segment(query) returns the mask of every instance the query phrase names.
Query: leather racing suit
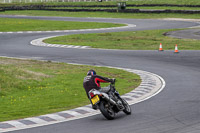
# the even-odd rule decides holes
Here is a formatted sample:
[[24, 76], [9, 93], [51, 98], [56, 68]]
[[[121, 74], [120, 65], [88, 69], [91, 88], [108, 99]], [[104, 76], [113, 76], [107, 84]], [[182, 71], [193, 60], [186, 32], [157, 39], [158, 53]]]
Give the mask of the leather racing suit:
[[105, 83], [112, 82], [110, 83], [114, 82], [113, 79], [111, 79], [97, 75], [89, 75], [85, 77], [83, 82], [83, 86], [85, 90], [88, 97], [89, 98], [88, 92], [92, 89], [96, 89], [107, 93], [110, 89], [110, 87], [105, 87], [101, 88], [100, 83], [103, 82]]

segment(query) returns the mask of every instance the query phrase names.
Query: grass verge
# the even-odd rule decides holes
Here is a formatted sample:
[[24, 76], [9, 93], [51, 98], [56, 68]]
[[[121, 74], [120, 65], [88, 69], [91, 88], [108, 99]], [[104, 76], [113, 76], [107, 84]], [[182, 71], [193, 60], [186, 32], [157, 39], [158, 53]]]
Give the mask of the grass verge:
[[88, 22], [79, 22], [61, 21], [57, 21], [43, 20], [25, 19], [4, 18], [3, 18], [0, 18], [0, 30], [1, 32], [14, 31], [39, 31], [56, 30], [64, 30], [81, 29], [87, 29], [102, 28], [117, 27], [122, 26], [126, 26], [123, 24], [118, 24], [106, 23]]
[[24, 60], [4, 58], [0, 58], [0, 110], [0, 121], [3, 121], [41, 115], [43, 114], [56, 112], [73, 108], [84, 105], [89, 104], [86, 94], [83, 88], [83, 79], [89, 69], [95, 69], [99, 75], [117, 79], [116, 87], [118, 91], [122, 94], [126, 93], [137, 87], [141, 81], [138, 75], [121, 70], [113, 69], [102, 67], [86, 66], [80, 65], [71, 65], [64, 63], [56, 63], [39, 61], [29, 60]]
[[9, 15], [22, 15], [39, 16], [51, 16], [68, 17], [92, 17], [115, 18], [127, 18], [144, 19], [148, 19], [165, 18], [184, 18], [195, 19], [199, 19], [199, 14], [186, 14], [170, 13], [163, 13], [159, 14], [149, 13], [117, 13], [99, 12], [73, 12], [55, 11], [42, 11], [28, 10], [26, 11], [10, 11], [0, 12], [0, 14]]
[[164, 50], [174, 50], [175, 43], [176, 44], [178, 44], [180, 50], [200, 50], [200, 44], [199, 40], [187, 39], [178, 39], [165, 36], [163, 34], [173, 30], [148, 30], [146, 31], [136, 31], [126, 32], [106, 33], [85, 34], [73, 35], [63, 36], [52, 38], [45, 40], [44, 41], [44, 42], [52, 44], [60, 44], [73, 45], [77, 45], [90, 46], [94, 48], [115, 49], [139, 50], [158, 50], [160, 42], [161, 44], [162, 42]]

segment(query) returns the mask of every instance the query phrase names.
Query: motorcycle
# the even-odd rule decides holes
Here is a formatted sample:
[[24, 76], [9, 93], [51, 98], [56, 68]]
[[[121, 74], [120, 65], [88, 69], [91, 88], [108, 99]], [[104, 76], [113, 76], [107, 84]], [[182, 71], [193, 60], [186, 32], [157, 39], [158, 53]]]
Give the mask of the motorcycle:
[[90, 101], [91, 101], [93, 109], [97, 110], [98, 108], [100, 111], [106, 119], [110, 120], [114, 119], [115, 115], [119, 112], [122, 111], [126, 114], [129, 115], [131, 114], [131, 108], [129, 104], [127, 103], [125, 99], [123, 99], [115, 88], [115, 82], [111, 84], [110, 83], [110, 88], [109, 92], [105, 93], [95, 89], [93, 89], [88, 92]]

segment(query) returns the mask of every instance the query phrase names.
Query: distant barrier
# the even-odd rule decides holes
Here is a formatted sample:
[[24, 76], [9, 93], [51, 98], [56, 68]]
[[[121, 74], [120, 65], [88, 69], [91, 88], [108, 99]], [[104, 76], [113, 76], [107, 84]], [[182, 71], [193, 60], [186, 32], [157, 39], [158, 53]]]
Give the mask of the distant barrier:
[[0, 8], [0, 12], [4, 12], [5, 10]]
[[[0, 11], [9, 10], [41, 10], [56, 11], [60, 11], [79, 12], [83, 11], [92, 12], [115, 12], [134, 13], [173, 13], [192, 14], [200, 14], [200, 10], [182, 10], [164, 9], [127, 9], [126, 7], [151, 6], [168, 6], [187, 7], [200, 7], [200, 5], [180, 5], [162, 4], [152, 4], [134, 5], [130, 5], [132, 4], [127, 5], [126, 2], [118, 2], [117, 5], [63, 5], [53, 5], [44, 3], [38, 4], [25, 4], [19, 5], [21, 4], [15, 5], [16, 4], [4, 5], [2, 3], [2, 7], [0, 4]], [[84, 2], [91, 1], [96, 1], [98, 2], [100, 0], [74, 0], [77, 1], [86, 1]], [[75, 1], [73, 0], [55, 0], [59, 2], [66, 1]], [[32, 1], [30, 2], [37, 1], [45, 1], [43, 0], [24, 0], [27, 1]], [[56, 1], [54, 0], [45, 0], [46, 2], [49, 1]], [[15, 1], [13, 0], [3, 0], [6, 1]], [[16, 0], [19, 1], [23, 1], [21, 0]], [[107, 1], [109, 0], [105, 0], [103, 1]]]
[[[75, 12], [79, 12], [83, 11], [88, 12], [115, 12], [132, 13], [173, 13], [190, 14], [200, 14], [200, 10], [178, 10], [162, 9], [158, 10], [148, 9], [129, 9], [119, 10], [116, 5], [92, 5], [85, 6], [77, 5], [43, 5], [31, 5], [27, 6], [13, 6], [1, 7], [0, 5], [0, 9], [2, 9], [2, 11], [7, 10], [40, 10], [57, 11], [62, 11]], [[88, 7], [109, 7], [105, 9], [97, 9], [87, 8]], [[67, 7], [75, 7], [75, 9], [65, 8]], [[60, 7], [64, 7], [64, 9], [61, 9], [62, 8]], [[76, 8], [76, 7], [81, 7], [77, 9]], [[115, 7], [116, 7], [116, 9], [112, 8]], [[57, 8], [61, 8], [59, 9], [55, 9]], [[85, 7], [87, 7], [86, 8], [82, 8]], [[112, 9], [109, 9], [110, 8]]]
[[62, 11], [77, 12], [83, 11], [92, 12], [96, 12], [100, 11], [107, 12], [115, 12], [130, 13], [174, 13], [189, 14], [199, 14], [200, 12], [200, 10], [152, 10], [136, 9], [128, 9], [124, 10], [110, 9], [46, 9], [44, 10], [53, 11]]

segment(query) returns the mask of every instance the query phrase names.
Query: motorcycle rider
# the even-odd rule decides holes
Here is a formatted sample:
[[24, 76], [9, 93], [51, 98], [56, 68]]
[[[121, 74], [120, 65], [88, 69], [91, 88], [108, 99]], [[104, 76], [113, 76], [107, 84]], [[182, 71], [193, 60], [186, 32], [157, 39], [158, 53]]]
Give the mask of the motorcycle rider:
[[[89, 70], [86, 77], [84, 78], [83, 85], [84, 88], [89, 99], [89, 97], [88, 92], [92, 89], [96, 89], [102, 92], [108, 93], [110, 90], [111, 89], [110, 86], [106, 87], [101, 87], [100, 83], [102, 82], [105, 83], [114, 83], [115, 81], [115, 79], [112, 79], [104, 77], [103, 77], [95, 74], [97, 73], [93, 70]], [[94, 105], [93, 108], [95, 109]]]

